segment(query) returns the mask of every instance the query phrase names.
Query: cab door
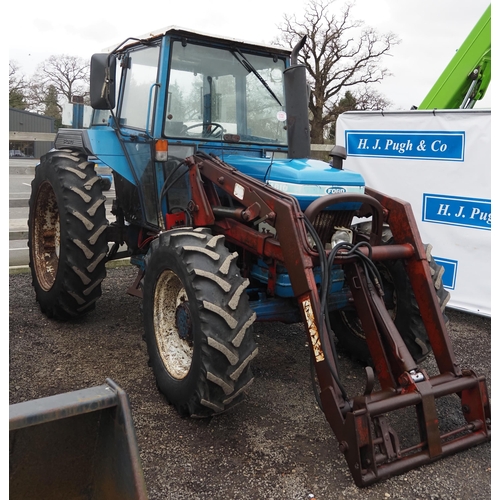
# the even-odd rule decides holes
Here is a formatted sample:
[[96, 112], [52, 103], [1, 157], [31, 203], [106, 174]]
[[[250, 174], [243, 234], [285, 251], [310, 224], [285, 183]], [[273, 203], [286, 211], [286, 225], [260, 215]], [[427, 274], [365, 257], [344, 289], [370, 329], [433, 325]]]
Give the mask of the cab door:
[[[160, 51], [160, 46], [141, 47], [127, 52], [120, 62], [123, 68], [122, 77], [120, 103], [118, 113], [119, 131], [124, 152], [133, 174], [137, 190], [133, 195], [129, 194], [128, 198], [126, 218], [135, 220], [129, 221], [156, 228], [163, 226], [159, 214], [158, 191], [158, 183], [163, 180], [158, 178], [154, 157], [154, 139], [152, 135], [152, 125], [154, 117], [155, 100], [159, 86], [158, 77], [158, 71]], [[130, 189], [124, 189], [125, 193], [130, 193]], [[116, 185], [118, 191], [121, 186]]]

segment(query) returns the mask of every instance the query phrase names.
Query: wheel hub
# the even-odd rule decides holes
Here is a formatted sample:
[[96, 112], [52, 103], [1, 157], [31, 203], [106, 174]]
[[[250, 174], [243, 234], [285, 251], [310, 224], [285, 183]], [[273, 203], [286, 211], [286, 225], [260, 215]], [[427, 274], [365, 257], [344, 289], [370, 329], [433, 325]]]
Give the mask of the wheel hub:
[[194, 345], [192, 319], [187, 294], [178, 276], [172, 270], [164, 270], [159, 276], [155, 287], [153, 316], [154, 320], [154, 330], [159, 353], [165, 368], [174, 379], [181, 380], [187, 376], [190, 370], [193, 357]]
[[34, 214], [32, 215], [31, 250], [30, 258], [40, 286], [47, 293], [53, 286], [55, 282], [58, 270], [61, 240], [60, 217], [55, 193], [51, 184], [46, 181], [41, 184], [38, 190], [34, 204]]
[[188, 302], [183, 302], [177, 306], [176, 313], [176, 327], [180, 338], [188, 342], [191, 347], [193, 343], [192, 328], [192, 323], [190, 311]]

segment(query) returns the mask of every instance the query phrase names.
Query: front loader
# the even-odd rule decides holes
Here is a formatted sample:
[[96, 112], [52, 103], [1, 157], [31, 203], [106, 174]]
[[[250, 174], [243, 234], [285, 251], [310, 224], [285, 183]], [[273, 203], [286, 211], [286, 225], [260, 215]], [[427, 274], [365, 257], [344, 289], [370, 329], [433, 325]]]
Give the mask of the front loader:
[[[94, 55], [91, 62], [91, 98], [94, 114], [92, 127], [82, 130], [60, 129], [53, 150], [40, 160], [32, 186], [29, 221], [30, 263], [36, 297], [44, 314], [65, 321], [95, 309], [108, 261], [127, 256], [139, 272], [127, 292], [142, 298], [145, 341], [159, 389], [182, 416], [208, 417], [224, 412], [241, 402], [253, 382], [251, 363], [259, 351], [251, 333], [254, 321], [303, 322], [315, 369], [318, 402], [338, 441], [357, 486], [365, 486], [486, 441], [490, 440], [490, 407], [485, 379], [458, 367], [447, 330], [444, 312], [448, 297], [441, 280], [443, 269], [433, 260], [429, 246], [422, 244], [410, 204], [367, 188], [361, 175], [344, 169], [345, 150], [333, 147], [329, 163], [310, 158], [307, 85], [305, 67], [296, 63], [305, 38], [292, 51], [197, 33], [174, 27], [140, 39], [129, 39], [109, 53]], [[366, 387], [362, 396], [347, 395], [337, 361], [337, 343], [366, 365]], [[389, 412], [414, 407], [419, 439], [406, 447], [388, 420]], [[442, 432], [436, 407], [437, 399], [450, 395], [460, 400], [464, 421], [456, 428]], [[109, 218], [103, 205], [110, 181], [96, 174], [96, 165], [111, 167], [116, 195]], [[439, 372], [430, 376], [419, 364], [433, 352]]]

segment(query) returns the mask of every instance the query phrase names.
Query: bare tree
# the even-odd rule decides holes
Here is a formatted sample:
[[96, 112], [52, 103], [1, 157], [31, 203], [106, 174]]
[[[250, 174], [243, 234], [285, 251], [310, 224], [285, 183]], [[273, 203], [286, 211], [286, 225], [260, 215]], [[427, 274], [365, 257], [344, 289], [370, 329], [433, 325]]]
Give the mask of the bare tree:
[[367, 110], [382, 105], [387, 106], [390, 102], [370, 89], [369, 85], [380, 81], [391, 73], [380, 65], [383, 56], [389, 55], [391, 48], [401, 42], [394, 33], [379, 34], [372, 28], [365, 26], [363, 21], [352, 20], [352, 9], [355, 3], [346, 3], [338, 13], [331, 12], [335, 0], [309, 0], [305, 7], [303, 18], [299, 20], [294, 16], [284, 15], [284, 22], [278, 27], [281, 33], [277, 41], [292, 47], [306, 34], [307, 39], [304, 47], [299, 55], [299, 62], [305, 64], [311, 86], [309, 105], [311, 115], [311, 139], [313, 143], [323, 144], [325, 134], [336, 120], [340, 108], [339, 103], [342, 94], [349, 90], [357, 103], [363, 102]]
[[332, 108], [332, 112], [333, 118], [331, 122], [327, 127], [329, 130], [328, 139], [334, 143], [336, 140], [336, 125], [338, 117], [343, 113], [349, 111], [362, 110], [382, 110], [387, 108], [390, 104], [390, 102], [378, 92], [365, 86], [353, 93], [350, 91], [346, 91], [344, 97], [340, 98]]
[[357, 90], [356, 94], [357, 110], [382, 110], [387, 108], [391, 103], [391, 102], [378, 92], [371, 88], [365, 86]]
[[26, 95], [28, 90], [28, 84], [24, 75], [25, 74], [20, 73], [20, 68], [17, 62], [13, 60], [9, 60], [9, 107], [21, 109], [27, 109]]
[[[85, 97], [89, 94], [89, 74], [90, 66], [89, 62], [79, 57], [64, 55], [53, 55], [39, 65], [30, 83], [30, 104], [33, 109], [43, 112], [47, 106], [47, 100], [56, 105], [61, 113], [62, 111], [62, 106], [64, 102], [73, 102], [73, 96]], [[54, 103], [54, 92], [56, 97]]]

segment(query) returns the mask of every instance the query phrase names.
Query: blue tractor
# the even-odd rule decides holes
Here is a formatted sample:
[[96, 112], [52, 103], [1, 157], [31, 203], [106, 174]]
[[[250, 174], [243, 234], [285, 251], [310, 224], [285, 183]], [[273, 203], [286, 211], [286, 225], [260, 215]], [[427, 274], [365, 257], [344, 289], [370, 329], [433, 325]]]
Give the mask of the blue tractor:
[[[441, 281], [441, 271], [420, 239], [410, 205], [367, 188], [360, 174], [343, 169], [344, 148], [332, 148], [330, 163], [310, 158], [307, 69], [297, 62], [305, 37], [292, 51], [212, 36], [174, 27], [141, 39], [128, 39], [111, 52], [92, 56], [90, 97], [94, 113], [91, 127], [83, 130], [60, 129], [53, 150], [40, 159], [32, 185], [29, 220], [30, 264], [37, 301], [45, 315], [66, 321], [96, 308], [109, 260], [127, 257], [139, 272], [128, 292], [142, 298], [146, 346], [159, 388], [182, 416], [211, 416], [225, 411], [241, 401], [253, 380], [251, 361], [259, 352], [251, 331], [254, 321], [303, 322], [316, 369], [318, 402], [336, 435], [357, 485], [363, 486], [489, 438], [489, 402], [484, 379], [459, 369], [451, 349], [443, 312], [448, 298]], [[433, 399], [452, 392], [463, 395], [467, 431], [441, 439]], [[367, 389], [362, 397], [348, 397], [338, 370], [336, 349], [338, 343], [367, 365]], [[404, 451], [383, 413], [409, 405], [416, 406], [422, 443]], [[110, 167], [116, 195], [109, 218], [104, 204], [111, 181], [97, 174], [96, 166]], [[433, 379], [417, 364], [434, 350], [441, 374]], [[377, 377], [381, 390], [373, 389]]]

